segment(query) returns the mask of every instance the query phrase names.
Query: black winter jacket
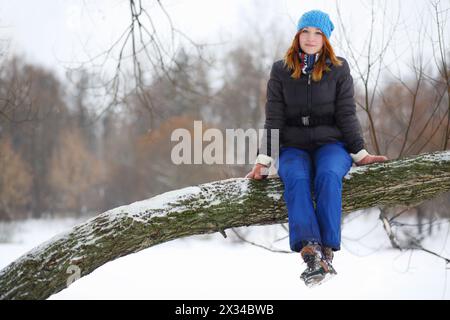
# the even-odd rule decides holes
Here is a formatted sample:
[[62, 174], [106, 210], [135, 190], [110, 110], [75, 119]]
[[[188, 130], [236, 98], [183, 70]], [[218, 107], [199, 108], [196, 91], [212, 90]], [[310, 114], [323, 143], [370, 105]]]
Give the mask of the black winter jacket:
[[[348, 152], [355, 153], [364, 148], [364, 141], [362, 136], [361, 127], [357, 118], [354, 97], [353, 81], [347, 61], [342, 58], [338, 57], [344, 64], [339, 67], [333, 66], [329, 60], [327, 61], [331, 71], [323, 73], [322, 79], [318, 82], [308, 79], [308, 75], [302, 74], [299, 80], [291, 78], [291, 72], [284, 65], [284, 60], [279, 60], [273, 64], [267, 87], [267, 100], [265, 108], [266, 116], [264, 128], [269, 129], [279, 129], [280, 137], [279, 136], [280, 147], [290, 146], [307, 149], [312, 149], [327, 143], [339, 141], [343, 141]], [[327, 124], [307, 127], [303, 126], [292, 125], [291, 121], [307, 115], [314, 117], [334, 118], [334, 124]], [[271, 154], [270, 135], [270, 130], [267, 130], [268, 135], [262, 139], [267, 142], [267, 152], [263, 152], [274, 158], [279, 155]]]

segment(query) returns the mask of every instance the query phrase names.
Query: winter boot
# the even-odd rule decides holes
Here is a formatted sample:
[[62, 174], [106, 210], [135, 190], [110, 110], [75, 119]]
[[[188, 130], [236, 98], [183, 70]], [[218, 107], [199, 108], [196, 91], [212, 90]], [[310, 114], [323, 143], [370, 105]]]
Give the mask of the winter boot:
[[332, 263], [334, 255], [333, 251], [331, 247], [326, 247], [324, 246], [320, 249], [322, 250], [323, 258], [325, 261], [327, 263], [329, 272], [326, 274], [326, 278], [327, 280], [331, 278], [337, 274], [337, 273], [333, 266], [332, 267]]
[[312, 287], [321, 283], [325, 278], [329, 270], [328, 264], [322, 256], [321, 248], [319, 244], [315, 243], [307, 243], [301, 251], [301, 255], [307, 266], [306, 270], [302, 273], [300, 277], [305, 283], [308, 287]]

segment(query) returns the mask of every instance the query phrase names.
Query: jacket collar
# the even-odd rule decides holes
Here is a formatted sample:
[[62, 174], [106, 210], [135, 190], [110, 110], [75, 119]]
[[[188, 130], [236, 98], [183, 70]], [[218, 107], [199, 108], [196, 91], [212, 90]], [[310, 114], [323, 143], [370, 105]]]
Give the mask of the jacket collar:
[[[299, 52], [299, 56], [300, 62], [302, 66], [302, 73], [306, 74], [312, 72], [314, 65], [318, 60], [320, 56], [320, 53], [316, 53], [314, 58], [313, 59], [313, 55], [307, 54], [300, 48]], [[331, 68], [332, 64], [331, 60], [328, 56], [325, 61], [327, 66]]]

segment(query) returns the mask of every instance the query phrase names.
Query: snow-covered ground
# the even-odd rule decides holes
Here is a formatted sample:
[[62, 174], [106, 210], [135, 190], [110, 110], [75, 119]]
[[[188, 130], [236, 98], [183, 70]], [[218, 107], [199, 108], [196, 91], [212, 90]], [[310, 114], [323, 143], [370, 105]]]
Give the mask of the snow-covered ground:
[[[378, 218], [378, 212], [374, 209], [368, 213], [357, 212], [348, 217], [343, 226], [342, 250], [336, 254], [334, 265], [339, 275], [319, 287], [308, 289], [298, 277], [305, 267], [298, 254], [274, 253], [251, 245], [233, 243], [232, 231], [227, 231], [229, 236], [226, 240], [219, 234], [191, 237], [162, 244], [108, 263], [75, 282], [68, 288], [50, 297], [50, 299], [275, 299], [450, 299], [450, 279], [444, 260], [424, 252], [414, 251], [401, 252], [390, 248], [390, 243]], [[0, 269], [30, 249], [58, 233], [80, 222], [75, 219], [32, 220], [12, 225], [0, 224], [1, 240], [10, 239], [7, 243], [0, 243]], [[287, 238], [274, 242], [287, 234], [280, 226], [253, 227], [249, 239], [284, 250], [289, 250]], [[425, 247], [450, 258], [449, 223], [444, 221], [434, 236], [423, 243]], [[242, 233], [249, 230], [241, 228]]]

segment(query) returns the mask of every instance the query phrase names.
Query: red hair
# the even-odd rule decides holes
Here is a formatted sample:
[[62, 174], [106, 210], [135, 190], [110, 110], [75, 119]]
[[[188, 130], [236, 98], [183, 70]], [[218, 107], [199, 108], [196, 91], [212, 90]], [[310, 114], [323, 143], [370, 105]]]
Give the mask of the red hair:
[[[312, 74], [312, 79], [315, 81], [320, 81], [322, 77], [324, 71], [331, 71], [326, 63], [326, 59], [329, 58], [334, 66], [341, 66], [343, 62], [339, 60], [336, 56], [332, 47], [329, 41], [324, 34], [322, 34], [323, 42], [323, 46], [320, 52], [320, 55], [318, 60], [315, 64]], [[301, 31], [297, 32], [292, 43], [290, 47], [287, 51], [284, 58], [284, 63], [289, 69], [293, 71], [291, 77], [295, 79], [299, 79], [302, 73], [301, 68], [299, 54], [300, 48], [299, 39]]]

